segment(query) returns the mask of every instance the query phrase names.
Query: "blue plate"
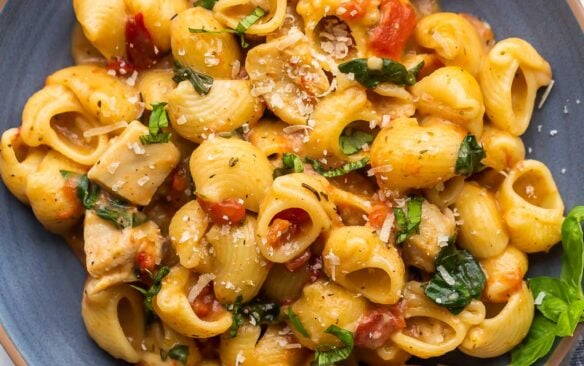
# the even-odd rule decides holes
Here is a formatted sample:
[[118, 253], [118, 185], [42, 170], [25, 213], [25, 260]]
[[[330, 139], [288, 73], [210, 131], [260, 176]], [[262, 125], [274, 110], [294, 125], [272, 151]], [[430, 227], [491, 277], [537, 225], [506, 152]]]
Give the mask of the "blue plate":
[[[0, 183], [0, 253], [0, 278], [2, 282], [0, 293], [0, 321], [23, 358], [31, 365], [111, 365], [117, 363], [98, 348], [86, 334], [80, 314], [80, 301], [85, 274], [82, 266], [61, 239], [46, 232], [35, 219], [29, 208], [20, 203]], [[584, 39], [582, 31], [566, 2], [559, 0], [495, 0], [487, 1], [443, 0], [443, 7], [448, 10], [468, 12], [488, 20], [494, 29], [497, 39], [515, 36], [528, 40], [552, 65], [556, 84], [544, 108], [535, 112], [531, 126], [524, 138], [526, 146], [532, 148], [527, 157], [543, 161], [550, 167], [562, 194], [567, 208], [584, 203], [584, 161], [583, 157], [584, 131], [581, 117], [584, 113], [583, 85]], [[0, 15], [0, 82], [3, 92], [0, 98], [0, 130], [20, 125], [22, 108], [29, 97], [42, 86], [47, 75], [72, 63], [69, 52], [70, 35], [74, 22], [71, 0], [10, 0]], [[531, 274], [547, 274], [556, 275], [559, 271], [559, 246], [548, 255], [534, 256], [531, 263]], [[446, 358], [450, 365], [469, 364], [459, 354]], [[504, 364], [506, 359], [502, 358], [497, 362], [472, 360], [475, 365], [489, 365]], [[558, 130], [557, 135], [551, 137], [550, 130]]]

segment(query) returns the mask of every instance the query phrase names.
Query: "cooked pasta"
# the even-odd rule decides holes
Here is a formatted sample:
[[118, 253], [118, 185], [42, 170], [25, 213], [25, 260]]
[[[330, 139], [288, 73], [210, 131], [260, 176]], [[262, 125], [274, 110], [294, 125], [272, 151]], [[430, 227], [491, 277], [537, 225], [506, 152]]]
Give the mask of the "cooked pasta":
[[0, 141], [0, 176], [11, 193], [30, 208], [43, 227], [68, 239], [82, 239], [87, 277], [80, 310], [89, 335], [111, 356], [140, 365], [236, 366], [257, 365], [404, 365], [410, 357], [435, 358], [457, 349], [473, 357], [490, 358], [509, 352], [527, 336], [537, 304], [525, 278], [528, 267], [527, 253], [546, 252], [560, 240], [565, 207], [549, 169], [543, 162], [525, 159], [525, 146], [520, 137], [529, 126], [537, 89], [551, 82], [551, 66], [527, 41], [513, 37], [495, 43], [489, 24], [467, 14], [441, 12], [435, 1], [391, 0], [72, 0], [77, 22], [70, 45], [75, 65], [54, 72], [24, 106], [21, 124], [4, 132]]

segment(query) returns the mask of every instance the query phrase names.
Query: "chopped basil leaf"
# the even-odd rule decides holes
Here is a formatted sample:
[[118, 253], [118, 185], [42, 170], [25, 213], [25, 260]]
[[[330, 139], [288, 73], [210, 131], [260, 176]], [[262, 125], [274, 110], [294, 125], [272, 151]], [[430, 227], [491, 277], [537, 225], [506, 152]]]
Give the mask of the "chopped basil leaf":
[[474, 173], [480, 171], [484, 166], [480, 161], [486, 157], [486, 154], [484, 150], [477, 140], [475, 136], [468, 134], [463, 140], [460, 146], [456, 163], [455, 170], [456, 174], [465, 176], [469, 176]]
[[370, 160], [369, 157], [366, 157], [357, 161], [347, 163], [338, 168], [327, 170], [323, 167], [322, 163], [317, 160], [309, 158], [305, 158], [305, 162], [310, 163], [315, 171], [323, 176], [327, 178], [332, 178], [344, 175], [349, 173], [352, 171], [364, 168], [368, 165]]
[[343, 343], [343, 347], [334, 346], [330, 345], [318, 346], [315, 355], [314, 361], [312, 364], [316, 366], [331, 366], [338, 362], [348, 359], [354, 347], [354, 343], [353, 334], [349, 331], [332, 324], [324, 331], [335, 336]]
[[368, 67], [368, 59], [364, 58], [358, 58], [339, 65], [339, 70], [344, 73], [348, 74], [350, 73], [354, 75], [354, 79], [367, 88], [374, 88], [383, 82], [391, 82], [398, 85], [411, 85], [415, 84], [417, 75], [424, 64], [423, 61], [409, 71], [403, 64], [385, 58], [381, 59], [382, 65], [380, 69], [373, 70]]
[[170, 268], [167, 266], [162, 266], [154, 275], [150, 274], [152, 280], [152, 284], [148, 290], [138, 286], [129, 285], [144, 295], [144, 304], [147, 314], [148, 318], [151, 319], [154, 315], [154, 310], [152, 305], [153, 297], [157, 295], [161, 288], [161, 282], [164, 277], [170, 272]]
[[243, 324], [246, 319], [253, 325], [267, 323], [271, 323], [277, 321], [280, 314], [280, 307], [277, 303], [271, 302], [265, 302], [259, 299], [255, 299], [248, 303], [242, 305], [242, 297], [240, 294], [237, 298], [235, 303], [227, 305], [227, 310], [231, 311], [233, 320], [232, 324], [229, 330], [230, 337], [236, 337], [239, 327]]
[[356, 130], [349, 134], [344, 130], [339, 139], [342, 152], [347, 155], [351, 155], [356, 153], [362, 150], [364, 145], [371, 143], [373, 140], [373, 135], [364, 131]]
[[199, 6], [205, 8], [211, 11], [218, 0], [197, 0], [194, 4], [194, 6]]
[[528, 335], [524, 341], [512, 351], [512, 366], [525, 366], [530, 365], [539, 359], [546, 356], [551, 349], [556, 336], [572, 336], [579, 322], [584, 321], [584, 296], [581, 283], [584, 270], [584, 236], [581, 224], [584, 219], [584, 206], [577, 206], [567, 215], [562, 225], [562, 244], [563, 248], [561, 278], [543, 277], [536, 277], [528, 280], [529, 285], [534, 297], [540, 299], [536, 306], [539, 313], [536, 314]]
[[162, 102], [160, 103], [152, 104], [153, 109], [149, 121], [149, 134], [139, 137], [142, 144], [166, 143], [170, 140], [171, 134], [169, 133], [162, 133], [160, 128], [166, 128], [169, 124], [167, 112], [165, 108], [167, 103]]
[[399, 230], [396, 237], [396, 243], [402, 243], [410, 236], [419, 232], [419, 228], [422, 216], [422, 211], [423, 197], [418, 196], [418, 197], [409, 197], [406, 204], [407, 209], [407, 213], [401, 208], [397, 207], [393, 209], [396, 225]]
[[273, 177], [274, 179], [280, 176], [292, 173], [300, 173], [304, 171], [304, 165], [301, 158], [297, 155], [292, 153], [284, 153], [282, 157], [282, 162], [283, 166], [275, 169], [273, 173]]
[[194, 33], [219, 34], [226, 33], [232, 33], [237, 34], [240, 38], [240, 43], [243, 49], [249, 47], [249, 45], [246, 41], [244, 36], [246, 31], [262, 17], [266, 14], [265, 10], [258, 6], [254, 10], [254, 11], [241, 20], [238, 24], [235, 29], [208, 30], [201, 28], [189, 28], [189, 32]]
[[192, 84], [196, 92], [201, 95], [206, 95], [210, 92], [214, 79], [210, 76], [196, 71], [188, 67], [184, 66], [177, 62], [175, 62], [174, 73], [173, 80], [177, 83], [187, 80]]
[[181, 364], [186, 365], [188, 360], [189, 354], [189, 350], [188, 346], [180, 344], [174, 346], [167, 352], [167, 356], [172, 359], [179, 361]]
[[293, 311], [291, 307], [289, 307], [288, 310], [287, 315], [291, 323], [298, 332], [305, 337], [310, 337], [307, 331], [296, 314]]
[[240, 21], [235, 29], [236, 32], [240, 33], [244, 33], [254, 24], [262, 17], [266, 14], [265, 10], [258, 6], [252, 11], [252, 12]]
[[61, 175], [66, 179], [71, 179], [76, 181], [76, 195], [86, 210], [93, 210], [99, 217], [110, 221], [120, 228], [133, 227], [138, 226], [147, 221], [147, 217], [143, 213], [138, 211], [135, 207], [129, 205], [122, 200], [111, 197], [108, 193], [103, 191], [100, 186], [90, 181], [86, 174], [79, 174], [62, 170]]
[[426, 296], [439, 305], [445, 307], [453, 314], [458, 314], [474, 299], [480, 297], [485, 285], [485, 276], [480, 266], [472, 255], [467, 250], [457, 250], [452, 239], [446, 247], [442, 248], [435, 260], [436, 272], [433, 277], [425, 287], [425, 292]]
[[521, 344], [514, 349], [511, 354], [511, 362], [508, 366], [527, 366], [531, 365], [541, 358], [548, 354], [552, 347], [556, 336], [556, 324], [555, 324], [539, 314], [536, 314], [534, 318], [528, 334]]

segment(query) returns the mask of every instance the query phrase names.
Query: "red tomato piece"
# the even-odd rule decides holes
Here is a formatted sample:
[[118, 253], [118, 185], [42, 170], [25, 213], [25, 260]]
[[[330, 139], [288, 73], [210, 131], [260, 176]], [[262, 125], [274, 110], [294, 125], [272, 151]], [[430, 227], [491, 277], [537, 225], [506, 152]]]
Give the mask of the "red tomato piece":
[[143, 251], [142, 251], [137, 254], [135, 262], [141, 274], [146, 274], [147, 272], [154, 273], [154, 270], [156, 265], [154, 256], [150, 253]]
[[382, 227], [387, 215], [391, 212], [391, 208], [387, 204], [383, 203], [378, 203], [373, 206], [371, 211], [368, 216], [370, 226], [378, 230]]
[[403, 301], [397, 304], [390, 306], [380, 306], [365, 313], [359, 321], [355, 334], [355, 345], [366, 348], [373, 349], [381, 347], [388, 341], [392, 334], [399, 330], [404, 328], [406, 324], [405, 321]]
[[139, 69], [148, 69], [155, 65], [160, 59], [160, 53], [154, 44], [152, 36], [144, 24], [144, 17], [142, 13], [139, 13], [127, 20], [125, 32], [126, 40], [126, 51], [128, 62], [136, 68]]
[[192, 309], [199, 318], [204, 319], [208, 319], [214, 314], [223, 310], [222, 305], [216, 300], [211, 282], [204, 287], [191, 304]]
[[237, 225], [245, 218], [246, 210], [244, 206], [235, 199], [230, 199], [220, 202], [208, 202], [199, 198], [198, 201], [201, 206], [207, 213], [215, 224], [220, 225]]
[[404, 50], [407, 41], [410, 37], [416, 25], [416, 15], [415, 10], [412, 5], [407, 2], [399, 0], [382, 0], [380, 9], [381, 11], [381, 17], [377, 26], [370, 31], [370, 45], [376, 55], [380, 57], [386, 57], [395, 60], [399, 60]]
[[117, 57], [112, 59], [111, 59], [106, 66], [107, 69], [115, 71], [117, 76], [121, 76], [130, 75], [134, 72], [135, 69], [133, 65], [132, 65], [126, 60], [122, 58]]

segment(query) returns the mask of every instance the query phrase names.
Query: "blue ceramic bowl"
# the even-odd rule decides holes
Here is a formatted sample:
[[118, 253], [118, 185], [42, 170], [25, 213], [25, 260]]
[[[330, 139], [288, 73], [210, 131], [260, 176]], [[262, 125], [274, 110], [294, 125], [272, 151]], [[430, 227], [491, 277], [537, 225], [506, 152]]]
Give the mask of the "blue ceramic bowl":
[[[61, 239], [46, 232], [35, 219], [29, 208], [20, 203], [0, 184], [0, 282], [0, 321], [22, 358], [30, 365], [109, 365], [118, 364], [93, 343], [86, 333], [80, 314], [80, 302], [85, 273], [83, 267]], [[526, 146], [531, 148], [528, 157], [543, 161], [550, 167], [562, 194], [567, 208], [584, 203], [584, 157], [583, 153], [584, 131], [581, 117], [584, 113], [583, 85], [584, 39], [582, 30], [565, 0], [493, 0], [489, 1], [443, 0], [443, 7], [448, 10], [468, 12], [488, 20], [494, 29], [497, 39], [516, 36], [526, 39], [552, 64], [556, 84], [544, 108], [535, 112], [531, 126], [524, 138]], [[0, 83], [2, 90], [0, 101], [0, 130], [20, 125], [22, 108], [29, 97], [42, 86], [47, 75], [72, 63], [69, 49], [70, 35], [75, 21], [70, 0], [9, 0], [0, 16]], [[532, 257], [531, 273], [556, 275], [559, 271], [560, 248], [556, 247], [549, 255]], [[444, 360], [452, 365], [469, 364], [463, 356], [455, 354]], [[496, 361], [471, 361], [476, 365], [505, 364], [506, 357]], [[550, 130], [558, 130], [557, 135], [551, 137]]]

